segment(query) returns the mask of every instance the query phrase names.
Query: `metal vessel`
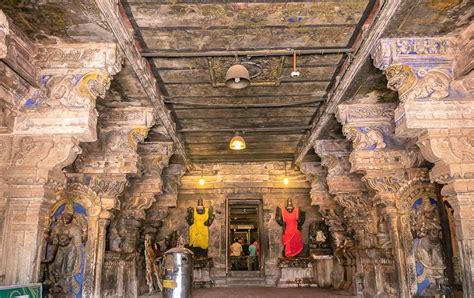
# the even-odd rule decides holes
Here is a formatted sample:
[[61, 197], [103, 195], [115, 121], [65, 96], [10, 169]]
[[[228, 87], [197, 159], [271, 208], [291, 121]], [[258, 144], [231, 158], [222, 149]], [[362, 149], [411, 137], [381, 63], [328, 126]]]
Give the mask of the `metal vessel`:
[[163, 278], [162, 282], [163, 286], [163, 298], [187, 298], [191, 297], [191, 293], [193, 277], [193, 253], [189, 250], [185, 248], [173, 248], [165, 252], [162, 266], [163, 274]]

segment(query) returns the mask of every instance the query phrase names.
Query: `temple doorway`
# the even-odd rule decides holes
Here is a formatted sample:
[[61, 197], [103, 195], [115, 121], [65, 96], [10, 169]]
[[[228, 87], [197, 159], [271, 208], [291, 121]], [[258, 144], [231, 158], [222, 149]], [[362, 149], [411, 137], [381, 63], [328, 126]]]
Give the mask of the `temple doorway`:
[[250, 277], [255, 276], [261, 276], [261, 270], [263, 262], [263, 257], [261, 252], [262, 210], [261, 200], [235, 199], [229, 199], [227, 206], [227, 272], [232, 276]]

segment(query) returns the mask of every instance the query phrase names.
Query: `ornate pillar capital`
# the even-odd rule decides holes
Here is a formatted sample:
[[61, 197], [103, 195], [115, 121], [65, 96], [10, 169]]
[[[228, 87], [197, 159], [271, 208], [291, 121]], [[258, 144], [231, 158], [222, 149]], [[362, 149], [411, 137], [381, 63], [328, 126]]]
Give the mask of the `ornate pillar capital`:
[[[469, 72], [469, 65], [455, 57], [469, 56], [466, 47], [470, 42], [450, 37], [436, 37], [432, 38], [403, 38], [381, 39], [372, 54], [375, 66], [384, 71], [388, 80], [387, 88], [399, 92], [400, 105], [395, 111], [396, 135], [406, 137], [415, 137], [428, 128], [436, 129], [445, 128], [474, 128], [474, 105], [472, 98], [473, 79]], [[463, 74], [469, 78], [462, 78]]]

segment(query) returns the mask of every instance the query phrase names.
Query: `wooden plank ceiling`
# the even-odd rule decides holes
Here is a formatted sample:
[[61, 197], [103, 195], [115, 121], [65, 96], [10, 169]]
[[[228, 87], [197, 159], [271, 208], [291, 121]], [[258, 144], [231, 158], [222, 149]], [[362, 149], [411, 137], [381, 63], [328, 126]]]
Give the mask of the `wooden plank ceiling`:
[[[135, 31], [144, 53], [148, 53], [160, 86], [185, 142], [189, 157], [196, 162], [280, 160], [292, 160], [298, 144], [313, 122], [319, 106], [327, 97], [327, 93], [337, 77], [340, 66], [347, 58], [356, 37], [374, 1], [345, 0], [329, 1], [264, 1], [260, 2], [208, 1], [179, 1], [123, 0], [123, 5]], [[227, 69], [237, 59], [232, 55], [244, 52], [238, 58], [241, 63], [254, 67], [252, 85], [244, 90], [234, 90], [220, 85]], [[286, 49], [307, 50], [330, 50], [329, 54], [298, 55], [297, 62], [300, 77], [291, 79], [292, 57], [270, 55], [261, 57], [245, 55], [246, 51]], [[227, 144], [235, 131], [243, 132], [248, 148], [243, 151], [230, 151]], [[211, 50], [227, 57], [215, 57]]]

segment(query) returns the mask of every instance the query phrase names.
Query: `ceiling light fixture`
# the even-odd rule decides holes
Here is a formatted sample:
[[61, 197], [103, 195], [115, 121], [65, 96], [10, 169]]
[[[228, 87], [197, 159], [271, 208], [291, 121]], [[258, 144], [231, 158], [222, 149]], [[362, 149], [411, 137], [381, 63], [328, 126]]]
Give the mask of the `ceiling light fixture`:
[[283, 181], [284, 184], [287, 185], [289, 184], [289, 180], [287, 174], [286, 160], [285, 162], [285, 175]]
[[293, 70], [290, 75], [292, 78], [296, 78], [300, 76], [300, 72], [297, 70], [296, 61], [296, 50], [293, 50]]
[[238, 134], [240, 133], [236, 132], [235, 133], [231, 140], [230, 139], [229, 148], [232, 150], [244, 150], [246, 147], [246, 143], [243, 137]]
[[199, 180], [199, 183], [202, 187], [205, 183], [205, 181], [203, 177], [203, 164], [201, 164], [201, 176]]
[[248, 87], [250, 84], [250, 78], [249, 71], [242, 65], [241, 65], [239, 60], [237, 56], [236, 57], [236, 64], [233, 65], [227, 70], [225, 78], [225, 83], [227, 87], [234, 89], [242, 89]]

